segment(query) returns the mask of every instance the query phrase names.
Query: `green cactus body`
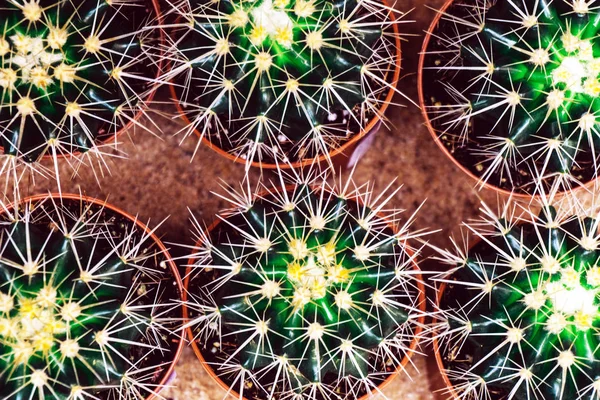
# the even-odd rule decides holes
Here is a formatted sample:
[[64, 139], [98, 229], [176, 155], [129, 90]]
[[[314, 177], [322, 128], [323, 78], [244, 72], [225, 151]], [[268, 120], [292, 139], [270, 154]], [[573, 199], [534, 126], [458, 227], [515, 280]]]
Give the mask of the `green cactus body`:
[[[57, 208], [47, 203], [28, 205], [23, 218], [5, 221], [1, 228], [0, 277], [0, 383], [2, 399], [10, 400], [39, 399], [58, 400], [92, 398], [102, 399], [121, 398], [144, 398], [157, 388], [164, 370], [161, 364], [147, 364], [160, 351], [170, 352], [168, 325], [156, 311], [165, 310], [164, 300], [165, 292], [159, 282], [168, 278], [155, 266], [145, 260], [153, 252], [151, 243], [144, 244], [145, 233], [136, 231], [131, 222], [99, 206], [63, 200], [65, 205]], [[128, 247], [137, 242], [148, 254], [142, 254]], [[76, 214], [81, 206], [82, 216]]]
[[2, 148], [5, 154], [16, 157], [26, 162], [38, 161], [43, 155], [62, 155], [90, 151], [119, 131], [134, 117], [148, 88], [147, 81], [158, 75], [153, 63], [147, 60], [144, 40], [148, 41], [147, 35], [140, 30], [151, 15], [155, 15], [152, 2], [112, 2], [105, 0], [19, 0], [11, 1], [3, 0], [0, 22], [0, 135]]
[[192, 13], [184, 16], [187, 29], [176, 46], [178, 63], [171, 74], [179, 73], [174, 81], [178, 97], [183, 103], [185, 115], [191, 120], [190, 133], [194, 130], [235, 155], [250, 161], [296, 161], [326, 154], [364, 129], [369, 120], [378, 115], [386, 94], [395, 83], [390, 81], [398, 61], [396, 51], [397, 32], [391, 12], [379, 1], [281, 0], [226, 0], [207, 3], [196, 0], [189, 0]]
[[[526, 215], [521, 225], [503, 218], [485, 218], [489, 224], [483, 229], [476, 225], [472, 227], [483, 239], [471, 248], [449, 278], [441, 302], [442, 323], [435, 325], [439, 339], [445, 341], [442, 356], [455, 391], [461, 399], [505, 398], [576, 399], [596, 399], [600, 389], [600, 369], [598, 361], [600, 318], [600, 255], [597, 219], [578, 217], [561, 213], [558, 217], [554, 208], [544, 207], [541, 216]], [[450, 263], [463, 257], [458, 254]]]
[[[598, 135], [600, 54], [597, 38], [600, 27], [600, 15], [592, 2], [579, 0], [551, 2], [539, 1], [526, 3], [501, 0], [489, 6], [479, 0], [453, 5], [442, 15], [437, 35], [441, 38], [436, 45], [433, 38], [426, 67], [436, 72], [435, 78], [426, 70], [423, 84], [426, 97], [433, 96], [438, 104], [430, 103], [429, 115], [444, 141], [472, 171], [484, 180], [506, 188], [532, 192], [532, 186], [525, 187], [535, 179], [588, 180], [596, 176], [600, 139]], [[441, 47], [449, 48], [448, 57], [436, 51]], [[469, 16], [462, 15], [471, 5], [474, 12]]]
[[[410, 316], [422, 305], [421, 290], [416, 280], [413, 259], [407, 251], [406, 244], [371, 208], [357, 204], [356, 198], [349, 198], [303, 184], [288, 193], [256, 198], [249, 207], [230, 214], [210, 234], [211, 245], [203, 243], [208, 257], [195, 264], [204, 271], [193, 293], [201, 292], [201, 303], [215, 306], [202, 315], [194, 331], [207, 333], [199, 344], [212, 350], [213, 340], [220, 340], [225, 361], [215, 367], [216, 373], [232, 385], [227, 374], [228, 369], [247, 372], [242, 376], [259, 389], [256, 393], [238, 392], [247, 397], [274, 398], [333, 398], [359, 395], [375, 390], [376, 386], [399, 367], [415, 337], [416, 320]], [[216, 315], [220, 323], [220, 339], [214, 321]], [[234, 347], [226, 348], [229, 342], [235, 342]]]

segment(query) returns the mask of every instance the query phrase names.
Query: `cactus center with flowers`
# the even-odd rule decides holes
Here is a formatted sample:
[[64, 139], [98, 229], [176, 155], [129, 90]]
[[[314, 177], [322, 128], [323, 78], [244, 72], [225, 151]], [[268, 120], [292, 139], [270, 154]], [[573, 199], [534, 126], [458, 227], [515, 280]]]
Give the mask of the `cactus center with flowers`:
[[[0, 71], [0, 87], [12, 97], [10, 92], [14, 91], [21, 85], [26, 85], [34, 87], [47, 95], [52, 95], [48, 91], [55, 83], [60, 85], [60, 90], [64, 90], [64, 83], [73, 84], [77, 79], [77, 65], [69, 61], [69, 55], [73, 57], [80, 51], [93, 54], [100, 50], [100, 39], [92, 33], [85, 39], [80, 49], [73, 49], [70, 37], [74, 33], [69, 31], [68, 27], [55, 26], [52, 22], [48, 22], [44, 30], [24, 29], [25, 33], [17, 29], [12, 29], [13, 34], [0, 36], [0, 55], [2, 59]], [[26, 96], [21, 96], [16, 108], [22, 115], [31, 115], [35, 109], [34, 100]], [[31, 22], [38, 22], [44, 12], [41, 8], [36, 12], [29, 7], [23, 7], [22, 12], [25, 19]], [[37, 3], [28, 3], [38, 7]], [[39, 12], [39, 18], [33, 18]]]
[[600, 121], [600, 51], [597, 38], [600, 27], [600, 19], [589, 1], [534, 2], [499, 1], [486, 3], [469, 14], [470, 6], [458, 0], [444, 11], [435, 27], [435, 36], [442, 38], [439, 42], [430, 41], [423, 71], [423, 96], [428, 99], [428, 115], [433, 130], [456, 160], [484, 182], [506, 189], [529, 193], [536, 191], [535, 181], [547, 186], [557, 185], [562, 190], [597, 176], [600, 144], [597, 133]]
[[[292, 20], [288, 15], [284, 2], [279, 2], [275, 8], [270, 0], [264, 0], [260, 6], [254, 7], [251, 11], [253, 26], [249, 37], [253, 44], [258, 45], [262, 44], [267, 37], [273, 41], [286, 48], [290, 48], [293, 41], [293, 30], [294, 24]], [[242, 21], [235, 20], [243, 16], [234, 15], [232, 18], [232, 25]]]
[[[57, 52], [45, 51], [48, 47], [59, 50], [65, 42], [54, 39], [44, 39], [40, 37], [32, 37], [18, 33], [10, 37], [9, 40], [4, 39], [0, 39], [0, 54], [3, 58], [3, 67], [0, 71], [1, 76], [0, 81], [0, 86], [9, 90], [14, 90], [18, 78], [24, 83], [30, 83], [40, 89], [45, 89], [52, 83], [55, 77], [62, 81], [64, 78], [63, 70], [67, 67], [63, 64], [60, 68], [56, 68], [55, 64], [63, 60], [63, 53]], [[72, 81], [72, 77], [68, 80]]]
[[324, 156], [360, 133], [389, 101], [385, 95], [395, 86], [390, 81], [399, 70], [397, 52], [398, 40], [393, 15], [384, 3], [370, 0], [361, 2], [349, 0], [338, 3], [328, 0], [237, 0], [209, 3], [191, 0], [191, 11], [181, 11], [183, 36], [174, 53], [175, 65], [165, 78], [173, 78], [177, 84], [174, 89], [183, 106], [181, 111], [191, 123], [183, 131], [188, 135], [195, 133], [201, 137], [206, 137], [223, 149], [248, 162], [292, 162]]
[[[594, 46], [597, 29], [594, 24], [588, 27], [576, 25], [578, 21], [556, 15], [556, 9], [547, 9], [554, 17], [539, 22], [535, 16], [525, 15], [520, 23], [526, 34], [519, 38], [502, 33], [500, 27], [492, 21], [488, 34], [492, 36], [501, 35], [496, 40], [507, 47], [498, 49], [503, 57], [514, 52], [514, 64], [510, 69], [507, 60], [501, 61], [499, 65], [495, 65], [493, 59], [489, 59], [488, 71], [492, 80], [503, 80], [502, 74], [505, 70], [510, 71], [510, 80], [513, 87], [507, 89], [504, 95], [506, 104], [523, 107], [533, 113], [541, 108], [547, 117], [536, 121], [537, 127], [542, 128], [552, 113], [556, 113], [557, 120], [564, 123], [577, 122], [582, 130], [591, 130], [596, 123], [595, 113], [598, 107], [595, 102], [600, 92], [600, 58], [595, 58], [599, 51]], [[492, 7], [489, 18], [493, 21], [497, 16]], [[510, 140], [517, 143], [519, 138], [514, 137]], [[492, 78], [497, 73], [499, 78]], [[531, 108], [534, 103], [537, 108]]]
[[443, 280], [447, 285], [441, 301], [443, 322], [436, 326], [438, 338], [443, 341], [443, 362], [460, 399], [470, 399], [473, 392], [498, 393], [498, 399], [509, 393], [521, 398], [596, 398], [600, 383], [600, 370], [598, 363], [600, 344], [598, 333], [600, 329], [600, 243], [597, 217], [572, 216], [572, 208], [558, 209], [545, 205], [538, 216], [528, 209], [524, 216], [505, 218], [511, 211], [505, 211], [500, 218], [488, 208], [480, 226], [468, 225], [481, 240], [464, 255], [448, 256], [447, 261], [458, 265]]
[[[497, 9], [501, 6], [490, 8], [488, 15], [491, 23], [482, 30], [500, 44], [498, 50], [503, 60], [496, 65], [493, 61], [493, 57], [489, 57], [488, 72], [492, 80], [494, 75], [498, 74], [498, 80], [502, 80], [504, 71], [510, 71], [510, 80], [514, 86], [506, 90], [508, 104], [521, 104], [529, 110], [529, 104], [534, 104], [537, 97], [545, 98], [544, 106], [551, 111], [559, 110], [558, 120], [565, 122], [582, 120], [581, 113], [570, 115], [569, 110], [573, 105], [587, 106], [590, 113], [596, 111], [595, 100], [600, 93], [600, 58], [596, 58], [599, 50], [594, 46], [598, 29], [596, 24], [585, 25], [576, 18], [568, 18], [568, 13], [563, 14], [549, 5], [540, 21], [535, 15], [522, 11], [521, 36], [504, 32], [505, 27], [497, 23], [500, 13]], [[514, 55], [514, 65], [510, 65], [503, 57]], [[543, 125], [546, 121], [538, 121], [538, 126]]]
[[[544, 284], [540, 285], [538, 290], [534, 290], [525, 295], [524, 302], [532, 309], [540, 309], [549, 299], [549, 316], [546, 329], [551, 333], [558, 334], [569, 326], [573, 326], [578, 330], [586, 331], [591, 328], [597, 317], [599, 306], [596, 297], [600, 290], [600, 267], [595, 267], [579, 272], [570, 266], [562, 267], [560, 271], [549, 272]], [[554, 268], [556, 260], [548, 260], [547, 267], [542, 264], [542, 268]]]
[[78, 2], [62, 1], [47, 4], [36, 1], [9, 1], [2, 10], [0, 37], [0, 129], [3, 133], [0, 142], [2, 152], [10, 157], [15, 165], [23, 163], [33, 164], [46, 156], [56, 159], [61, 155], [82, 154], [81, 158], [102, 157], [107, 152], [97, 151], [107, 139], [129, 124], [144, 104], [150, 81], [157, 73], [155, 65], [143, 61], [150, 55], [143, 49], [150, 48], [155, 34], [141, 28], [144, 21], [151, 16], [152, 3], [118, 2], [83, 0]]
[[[12, 221], [1, 215], [0, 237], [4, 240], [0, 253], [0, 377], [3, 399], [39, 398], [60, 400], [90, 398], [124, 398], [132, 390], [144, 399], [158, 381], [162, 367], [153, 367], [149, 360], [160, 352], [170, 353], [168, 338], [173, 336], [168, 329], [172, 320], [155, 318], [155, 312], [168, 306], [163, 282], [172, 277], [165, 276], [153, 257], [147, 258], [147, 254], [154, 254], [153, 243], [146, 243], [147, 236], [118, 214], [106, 210], [103, 205], [90, 203], [80, 207], [79, 200], [63, 200], [60, 205], [49, 205], [42, 200], [23, 205], [23, 215]], [[109, 240], [109, 233], [122, 235], [118, 241]]]
[[[539, 269], [530, 281], [526, 280], [521, 283], [515, 283], [518, 292], [522, 293], [522, 301], [527, 309], [535, 311], [542, 310], [544, 312], [538, 316], [544, 321], [546, 331], [555, 335], [560, 335], [566, 328], [573, 328], [578, 331], [586, 331], [592, 328], [599, 314], [600, 304], [597, 297], [600, 292], [600, 267], [596, 265], [592, 266], [585, 258], [573, 257], [566, 254], [559, 259], [551, 255], [541, 256], [539, 260]], [[512, 272], [518, 274], [528, 268], [526, 259], [518, 257], [510, 262]], [[485, 290], [493, 291], [494, 282], [490, 281]], [[541, 319], [535, 322], [540, 323]]]
[[[234, 370], [253, 381], [253, 388], [235, 388], [246, 398], [307, 398], [311, 399], [356, 398], [371, 392], [400, 365], [419, 326], [416, 322], [420, 317], [411, 315], [414, 310], [423, 307], [419, 277], [406, 242], [409, 222], [396, 233], [392, 227], [399, 221], [395, 215], [389, 220], [381, 213], [386, 200], [372, 201], [370, 194], [364, 196], [338, 192], [337, 187], [325, 188], [319, 177], [313, 182], [300, 182], [295, 188], [252, 198], [252, 204], [236, 205], [203, 240], [201, 258], [196, 265], [201, 267], [200, 275], [193, 275], [190, 293], [200, 293], [199, 303], [189, 302], [194, 311], [199, 305], [203, 310], [189, 322], [198, 344], [211, 352], [203, 352], [209, 363], [215, 358], [226, 359], [227, 369], [215, 366], [215, 372], [233, 387], [236, 381]], [[231, 193], [235, 199], [247, 196]]]
[[73, 341], [66, 341], [61, 346], [60, 342], [67, 332], [67, 324], [77, 318], [81, 313], [81, 308], [77, 303], [67, 302], [62, 306], [58, 304], [58, 294], [56, 289], [50, 286], [45, 286], [36, 297], [30, 298], [25, 297], [18, 299], [16, 304], [12, 297], [4, 293], [0, 293], [0, 337], [5, 346], [11, 347], [16, 363], [26, 363], [35, 352], [46, 353], [54, 348], [55, 344], [59, 345], [63, 355], [71, 358], [77, 356], [79, 344]]
[[[18, 83], [22, 85], [29, 85], [45, 92], [56, 82], [62, 86], [66, 83], [73, 83], [76, 78], [76, 67], [64, 62], [64, 56], [61, 50], [67, 39], [67, 32], [53, 27], [46, 38], [34, 37], [19, 33], [11, 36], [7, 39], [0, 37], [0, 55], [3, 61], [0, 71], [0, 88], [11, 93], [17, 89]], [[15, 102], [19, 115], [30, 116], [36, 111], [35, 101], [27, 94], [22, 96]], [[15, 96], [9, 93], [11, 99]]]
[[[571, 49], [568, 56], [559, 61], [560, 65], [552, 71], [552, 79], [555, 86], [564, 85], [565, 89], [571, 91], [578, 93], [583, 93], [596, 98], [600, 92], [600, 84], [597, 77], [600, 73], [600, 59], [594, 58], [592, 42], [587, 40], [579, 40], [570, 34], [566, 34], [562, 39], [564, 49]], [[571, 45], [571, 41], [576, 42]]]
[[584, 94], [595, 99], [600, 93], [600, 83], [597, 78], [600, 73], [600, 59], [594, 58], [593, 45], [592, 40], [582, 40], [569, 33], [565, 33], [561, 38], [563, 53], [561, 56], [557, 55], [557, 66], [551, 72], [553, 87], [563, 88], [556, 92], [563, 101], [565, 100], [563, 91], [567, 91], [579, 94]]
[[[289, 0], [264, 0], [249, 7], [244, 8], [245, 2], [234, 4], [227, 18], [228, 23], [232, 29], [241, 28], [245, 37], [249, 40], [252, 45], [260, 50], [253, 55], [256, 66], [259, 70], [268, 70], [272, 65], [271, 54], [275, 55], [278, 65], [297, 62], [291, 54], [287, 54], [294, 44], [301, 43], [302, 49], [318, 50], [324, 45], [323, 30], [326, 28], [316, 14], [329, 13], [333, 11], [332, 6], [325, 2], [318, 10], [315, 0], [297, 0], [292, 7]], [[231, 50], [227, 40], [223, 39], [215, 42], [215, 52], [223, 56]]]
[[290, 251], [295, 259], [288, 264], [287, 271], [287, 277], [291, 281], [295, 288], [292, 304], [296, 307], [302, 307], [307, 304], [313, 299], [319, 299], [326, 296], [328, 288], [333, 285], [346, 282], [350, 276], [350, 272], [336, 262], [336, 249], [334, 241], [323, 245], [317, 245], [313, 249], [309, 250], [306, 243], [301, 239], [292, 239], [289, 244]]

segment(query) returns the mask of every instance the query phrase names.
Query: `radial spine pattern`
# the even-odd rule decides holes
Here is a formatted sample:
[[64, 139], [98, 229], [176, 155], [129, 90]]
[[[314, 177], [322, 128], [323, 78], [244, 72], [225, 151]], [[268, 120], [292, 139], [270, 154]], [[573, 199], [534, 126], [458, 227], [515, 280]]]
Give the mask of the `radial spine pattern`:
[[[438, 42], [425, 67], [438, 72], [436, 83], [423, 82], [428, 109], [433, 125], [450, 151], [485, 181], [511, 189], [533, 192], [536, 187], [530, 183], [540, 178], [568, 186], [575, 181], [592, 179], [597, 175], [600, 140], [598, 127], [600, 111], [600, 49], [597, 38], [600, 27], [600, 15], [597, 1], [522, 1], [500, 0], [493, 3], [476, 0], [456, 2], [442, 13], [438, 30], [434, 32], [430, 43]], [[426, 80], [433, 75], [426, 74]]]
[[200, 233], [201, 244], [193, 264], [189, 306], [194, 312], [190, 323], [195, 341], [218, 376], [242, 396], [263, 398], [326, 399], [357, 398], [365, 394], [378, 392], [377, 386], [404, 364], [414, 348], [423, 320], [416, 317], [423, 304], [424, 292], [415, 260], [415, 254], [406, 241], [421, 234], [409, 231], [412, 217], [398, 231], [399, 210], [381, 213], [393, 193], [375, 197], [370, 187], [330, 187], [323, 179], [300, 181], [283, 191], [272, 190], [257, 196], [231, 193], [235, 208], [225, 214], [218, 225], [208, 235]]
[[83, 153], [78, 162], [70, 162], [73, 168], [110, 153], [106, 147], [117, 145], [117, 139], [103, 145], [110, 137], [132, 122], [144, 104], [147, 93], [158, 73], [156, 66], [157, 62], [150, 59], [153, 33], [145, 26], [156, 15], [152, 1], [138, 0], [129, 1], [83, 0], [2, 0], [0, 20], [0, 142], [4, 155], [3, 170], [8, 170], [20, 162], [45, 174], [44, 166], [34, 164], [44, 156], [56, 157]]
[[388, 91], [394, 90], [399, 68], [399, 36], [392, 10], [378, 0], [223, 0], [210, 2], [186, 0], [175, 9], [181, 22], [171, 59], [175, 59], [175, 65], [165, 78], [174, 77], [174, 89], [191, 124], [182, 131], [188, 136], [195, 132], [237, 157], [253, 162], [293, 162], [325, 155], [365, 129], [369, 121], [382, 116], [383, 107], [389, 102]]
[[439, 343], [440, 356], [453, 387], [453, 392], [461, 399], [517, 398], [522, 399], [596, 399], [600, 393], [599, 339], [600, 317], [600, 239], [598, 214], [588, 218], [578, 204], [566, 206], [566, 202], [555, 208], [546, 203], [539, 215], [510, 204], [497, 214], [486, 206], [482, 220], [466, 226], [478, 239], [472, 249], [443, 252], [442, 260], [456, 267], [439, 280], [446, 285], [435, 315], [437, 321], [432, 328]]
[[[160, 381], [168, 367], [176, 352], [171, 340], [176, 339], [176, 324], [181, 315], [178, 304], [168, 298], [174, 293], [172, 274], [168, 274], [164, 256], [154, 247], [149, 233], [143, 232], [138, 226], [101, 206], [80, 200], [48, 199], [25, 203], [19, 210], [4, 209], [0, 231], [0, 379], [1, 397], [5, 400], [37, 399], [54, 400], [111, 399], [142, 399], [160, 390]], [[152, 264], [162, 259], [162, 265]]]

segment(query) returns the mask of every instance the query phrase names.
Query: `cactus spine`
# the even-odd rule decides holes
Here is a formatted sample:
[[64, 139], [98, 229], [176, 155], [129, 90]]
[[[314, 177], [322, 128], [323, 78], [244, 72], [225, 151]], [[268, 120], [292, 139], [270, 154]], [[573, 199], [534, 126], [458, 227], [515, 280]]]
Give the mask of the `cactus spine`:
[[271, 190], [259, 195], [230, 192], [233, 208], [224, 213], [218, 225], [208, 235], [198, 231], [201, 239], [192, 267], [189, 306], [194, 312], [188, 325], [205, 358], [220, 378], [242, 397], [312, 399], [356, 398], [366, 394], [379, 392], [378, 385], [406, 363], [414, 348], [423, 320], [415, 316], [423, 305], [424, 291], [414, 260], [420, 249], [412, 249], [407, 241], [420, 236], [424, 232], [411, 232], [412, 217], [400, 225], [399, 210], [383, 211], [387, 202], [397, 191], [375, 196], [370, 186], [352, 187], [353, 183], [342, 186], [329, 186], [321, 176], [313, 179], [295, 181], [293, 187]]
[[482, 220], [466, 226], [480, 241], [467, 251], [459, 248], [442, 253], [442, 260], [455, 267], [439, 280], [447, 285], [435, 315], [438, 321], [432, 328], [441, 344], [441, 356], [454, 390], [460, 399], [519, 398], [562, 399], [596, 399], [600, 389], [599, 346], [598, 342], [600, 295], [600, 236], [598, 232], [598, 215], [589, 216], [590, 210], [582, 209], [578, 203], [564, 201], [555, 208], [547, 201], [538, 215], [526, 207], [508, 204], [499, 214], [484, 206]]
[[594, 179], [598, 173], [599, 140], [598, 127], [600, 84], [600, 51], [597, 41], [600, 19], [595, 1], [544, 1], [524, 2], [508, 0], [491, 1], [455, 1], [441, 15], [439, 26], [432, 34], [426, 58], [423, 84], [429, 118], [445, 145], [457, 159], [485, 182], [511, 190], [528, 193], [540, 192], [536, 181], [563, 189]]
[[179, 349], [172, 341], [178, 337], [174, 332], [181, 317], [179, 302], [172, 298], [177, 295], [173, 282], [176, 271], [169, 273], [166, 255], [153, 242], [150, 232], [146, 232], [132, 221], [98, 203], [75, 197], [59, 198], [48, 197], [24, 202], [16, 210], [4, 206], [0, 231], [0, 384], [4, 400], [37, 399], [67, 400], [100, 399], [143, 399], [160, 390], [165, 374]]
[[170, 59], [175, 60], [173, 70], [165, 75], [165, 79], [173, 79], [175, 93], [190, 124], [182, 130], [186, 137], [194, 132], [248, 163], [291, 163], [327, 155], [365, 129], [371, 120], [383, 117], [382, 110], [391, 101], [387, 93], [394, 90], [399, 69], [399, 35], [391, 8], [377, 0], [226, 0], [207, 3], [199, 0], [187, 0], [175, 7], [180, 29]]
[[0, 143], [4, 154], [3, 171], [11, 171], [20, 165], [46, 175], [52, 172], [38, 162], [46, 155], [56, 159], [62, 156], [81, 155], [69, 164], [75, 169], [84, 164], [104, 166], [102, 157], [112, 154], [107, 147], [114, 147], [118, 142], [114, 135], [131, 123], [142, 128], [135, 116], [141, 111], [158, 75], [154, 40], [155, 32], [145, 26], [156, 14], [152, 1], [58, 0], [3, 0], [0, 22]]

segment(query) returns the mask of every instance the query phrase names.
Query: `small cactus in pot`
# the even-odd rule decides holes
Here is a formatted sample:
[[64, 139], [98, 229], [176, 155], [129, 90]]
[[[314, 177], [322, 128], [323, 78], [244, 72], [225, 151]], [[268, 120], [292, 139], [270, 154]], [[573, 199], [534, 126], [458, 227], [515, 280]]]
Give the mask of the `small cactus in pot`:
[[598, 331], [600, 327], [600, 234], [598, 230], [600, 219], [597, 213], [570, 199], [554, 206], [544, 198], [540, 213], [532, 211], [540, 206], [508, 204], [498, 213], [484, 205], [482, 219], [466, 226], [477, 238], [477, 242], [470, 248], [441, 251], [442, 260], [453, 267], [439, 279], [445, 286], [433, 315], [436, 321], [431, 327], [436, 343], [438, 362], [450, 386], [447, 390], [459, 399], [597, 399], [600, 388], [600, 379]]
[[157, 30], [148, 29], [149, 22], [157, 19], [158, 6], [155, 0], [112, 1], [100, 0], [2, 0], [0, 20], [0, 149], [4, 155], [3, 170], [10, 171], [19, 165], [46, 175], [54, 173], [38, 161], [45, 157], [59, 158], [80, 155], [77, 159], [68, 162], [76, 170], [82, 163], [104, 167], [102, 157], [112, 154], [109, 148], [118, 145], [117, 134], [131, 124], [146, 130], [137, 120], [154, 88], [154, 83], [159, 72], [156, 50]]
[[426, 110], [427, 120], [440, 145], [464, 169], [479, 179], [481, 183], [524, 194], [539, 193], [539, 183], [562, 191], [597, 178], [600, 143], [599, 137], [600, 47], [598, 36], [600, 17], [596, 1], [509, 1], [457, 0], [447, 2], [445, 7], [439, 11], [425, 42], [420, 73], [421, 101]]
[[198, 229], [199, 241], [191, 260], [186, 284], [190, 314], [189, 331], [196, 354], [220, 383], [241, 398], [322, 399], [350, 399], [381, 392], [379, 388], [405, 366], [416, 347], [423, 322], [424, 288], [415, 260], [420, 249], [414, 249], [406, 242], [427, 233], [409, 230], [413, 217], [400, 224], [400, 211], [387, 209], [386, 203], [396, 192], [375, 196], [370, 186], [353, 187], [352, 181], [343, 186], [329, 186], [321, 176], [255, 194], [231, 192], [232, 209], [223, 213], [218, 223], [205, 233]]
[[383, 113], [391, 101], [399, 75], [400, 59], [398, 24], [392, 8], [379, 0], [307, 0], [232, 0], [209, 2], [185, 0], [172, 10], [179, 22], [175, 23], [174, 44], [169, 58], [174, 68], [163, 77], [173, 81], [173, 95], [187, 124], [181, 131], [186, 138], [195, 133], [236, 160], [261, 166], [302, 162], [317, 158], [328, 159], [331, 153], [338, 151], [353, 138], [361, 136], [383, 118]]
[[47, 195], [28, 199], [11, 206], [3, 206], [0, 227], [0, 384], [3, 400], [35, 399], [70, 400], [97, 399], [146, 399], [158, 394], [167, 380], [182, 348], [181, 334], [176, 333], [182, 317], [180, 301], [181, 280], [164, 247], [151, 231], [133, 217], [123, 214], [105, 203], [75, 195]]

